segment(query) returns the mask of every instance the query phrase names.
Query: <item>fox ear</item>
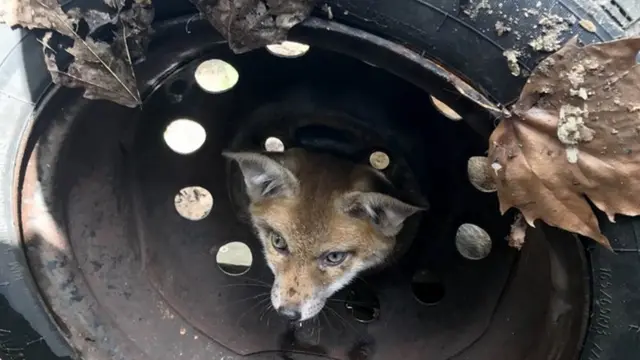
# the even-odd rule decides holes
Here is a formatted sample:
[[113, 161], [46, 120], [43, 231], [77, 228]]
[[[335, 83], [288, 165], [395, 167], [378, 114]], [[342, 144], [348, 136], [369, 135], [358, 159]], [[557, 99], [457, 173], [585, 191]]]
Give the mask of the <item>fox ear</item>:
[[298, 180], [293, 173], [276, 161], [267, 156], [258, 153], [246, 152], [223, 152], [223, 156], [237, 162], [243, 175], [247, 194], [253, 203], [268, 198], [293, 196], [298, 190], [299, 184]]
[[415, 213], [425, 209], [407, 204], [393, 197], [381, 193], [371, 192], [351, 192], [344, 195], [343, 200], [344, 211], [352, 216], [368, 220], [385, 236], [394, 236], [398, 234], [402, 228], [404, 222], [407, 218]]

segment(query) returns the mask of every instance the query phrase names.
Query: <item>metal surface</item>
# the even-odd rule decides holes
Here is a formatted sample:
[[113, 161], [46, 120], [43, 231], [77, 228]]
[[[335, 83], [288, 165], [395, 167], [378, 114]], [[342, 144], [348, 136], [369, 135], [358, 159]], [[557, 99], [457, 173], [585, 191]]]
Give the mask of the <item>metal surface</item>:
[[[268, 289], [259, 284], [272, 281], [271, 274], [260, 254], [261, 246], [253, 236], [248, 225], [237, 220], [227, 193], [232, 186], [241, 184], [241, 178], [231, 178], [232, 184], [226, 182], [227, 164], [219, 154], [228, 147], [247, 149], [260, 148], [267, 137], [274, 133], [288, 143], [296, 141], [297, 145], [330, 150], [367, 161], [369, 146], [381, 147], [382, 140], [394, 139], [404, 154], [410, 149], [414, 151], [414, 162], [421, 160], [430, 165], [420, 170], [423, 179], [434, 176], [427, 155], [437, 150], [432, 143], [418, 142], [397, 132], [375, 135], [385, 130], [382, 125], [390, 115], [398, 128], [401, 123], [424, 139], [429, 128], [422, 119], [435, 117], [434, 109], [414, 101], [422, 96], [421, 91], [360, 63], [314, 49], [294, 64], [262, 52], [239, 59], [224, 59], [234, 64], [245, 81], [232, 90], [237, 106], [224, 96], [209, 97], [190, 87], [183, 103], [170, 105], [160, 90], [148, 99], [130, 154], [135, 173], [133, 198], [137, 198], [138, 226], [145, 239], [143, 249], [147, 262], [145, 267], [153, 284], [175, 310], [203, 332], [235, 351], [244, 354], [276, 350], [288, 324], [273, 312], [266, 310]], [[450, 357], [475, 341], [485, 329], [507, 279], [513, 256], [504, 247], [486, 262], [475, 264], [464, 261], [455, 252], [433, 251], [429, 248], [453, 241], [448, 225], [461, 220], [450, 211], [439, 223], [425, 221], [416, 236], [421, 244], [413, 250], [422, 256], [399, 264], [369, 280], [380, 301], [380, 320], [364, 326], [350, 316], [344, 307], [331, 304], [327, 314], [306, 325], [318, 327], [313, 335], [305, 336], [304, 340], [312, 345], [322, 347], [327, 355], [343, 360], [357, 340], [365, 335], [375, 340], [377, 355], [384, 359], [392, 358], [400, 341], [421, 338], [406, 356], [413, 360], [425, 353], [438, 360]], [[159, 136], [174, 116], [186, 116], [200, 121], [207, 131], [207, 144], [190, 158], [170, 151]], [[205, 221], [193, 223], [176, 216], [171, 200], [176, 190], [189, 185], [205, 186], [213, 195], [216, 205]], [[432, 258], [437, 256], [442, 264], [440, 269], [447, 295], [436, 307], [426, 307], [415, 301], [411, 291], [411, 273], [415, 267], [433, 266]], [[245, 277], [230, 277], [219, 271], [210, 254], [229, 241], [242, 241], [249, 245], [254, 255], [254, 264]], [[323, 63], [339, 80], [348, 74], [363, 81], [335, 86], [335, 80], [322, 74], [305, 75], [302, 69], [316, 67]], [[367, 122], [375, 125], [367, 132], [361, 129], [357, 137], [347, 135], [345, 128], [355, 127], [348, 118], [330, 115], [348, 113], [357, 118], [352, 123]], [[445, 191], [429, 187], [425, 180], [425, 191], [438, 197], [440, 209], [459, 190], [454, 186]], [[192, 77], [193, 69], [188, 67], [167, 81]], [[438, 161], [464, 161], [460, 154], [442, 155]], [[402, 94], [402, 98], [384, 102], [392, 89]], [[255, 62], [272, 69], [270, 76], [254, 68]], [[486, 218], [481, 221], [494, 231], [500, 231], [499, 226]], [[263, 104], [274, 98], [276, 103], [264, 111]], [[332, 140], [339, 137], [334, 131], [340, 131], [346, 141]], [[311, 132], [300, 135], [301, 130], [314, 125]], [[322, 98], [318, 89], [332, 89]], [[360, 147], [347, 139], [358, 139], [364, 144]], [[470, 212], [477, 205], [470, 201], [466, 204]], [[302, 85], [293, 87], [286, 82], [293, 80]], [[448, 169], [440, 176], [455, 176]], [[275, 117], [280, 127], [270, 127]], [[279, 80], [281, 87], [269, 86]], [[322, 132], [319, 123], [327, 124]]]
[[[80, 354], [90, 354], [95, 359], [236, 359], [245, 355], [263, 360], [279, 356], [301, 359], [328, 356], [335, 359], [526, 359], [572, 359], [581, 338], [587, 290], [580, 275], [585, 262], [570, 251], [580, 247], [571, 236], [564, 234], [560, 251], [548, 245], [540, 229], [520, 257], [498, 240], [488, 258], [469, 262], [458, 255], [453, 241], [458, 225], [468, 221], [484, 227], [496, 240], [506, 236], [509, 219], [499, 217], [495, 197], [476, 191], [466, 180], [466, 159], [485, 150], [484, 140], [462, 124], [446, 120], [428, 103], [426, 93], [378, 68], [369, 67], [359, 61], [314, 47], [300, 59], [280, 59], [263, 50], [235, 57], [228, 49], [211, 43], [210, 30], [200, 22], [190, 23], [190, 35], [181, 37], [174, 29], [184, 29], [184, 23], [177, 22], [157, 31], [159, 39], [151, 43], [149, 59], [157, 59], [140, 70], [139, 80], [148, 87], [142, 110], [130, 110], [103, 102], [78, 101], [79, 93], [67, 90], [55, 92], [42, 111], [51, 117], [41, 119], [31, 141], [38, 144], [30, 154], [23, 189], [22, 223], [29, 259], [42, 294], [66, 336]], [[338, 295], [321, 316], [300, 326], [292, 326], [264, 306], [271, 276], [249, 227], [239, 219], [230, 199], [226, 163], [220, 155], [251, 113], [302, 87], [331, 95], [322, 105], [361, 121], [383, 119], [421, 139], [417, 147], [401, 135], [395, 140], [408, 147], [406, 160], [432, 206], [407, 254], [387, 270], [367, 276], [365, 289], [361, 284]], [[212, 95], [201, 91], [192, 76], [200, 59], [221, 58], [239, 70], [241, 81], [228, 93]], [[185, 156], [174, 152], [162, 141], [165, 128], [176, 117], [197, 120], [207, 131], [207, 140], [201, 149]], [[181, 217], [175, 210], [173, 198], [180, 189], [196, 184], [210, 191], [216, 204], [205, 219], [194, 222]], [[228, 276], [219, 269], [214, 259], [218, 248], [231, 241], [245, 242], [253, 252], [253, 265], [245, 276]], [[415, 272], [427, 269], [441, 280], [445, 296], [430, 307], [416, 301], [410, 285]], [[374, 62], [404, 63], [384, 51], [362, 53]], [[329, 39], [332, 28], [329, 22], [320, 30], [314, 26], [303, 36]], [[374, 310], [370, 318], [353, 310], [362, 303]], [[261, 147], [267, 137], [281, 134], [263, 134], [254, 141]], [[432, 86], [451, 86], [443, 81]], [[349, 99], [341, 103], [330, 99]]]
[[632, 27], [640, 21], [640, 4], [634, 0], [616, 0], [606, 1], [590, 0], [603, 8], [616, 23], [624, 29], [626, 30]]

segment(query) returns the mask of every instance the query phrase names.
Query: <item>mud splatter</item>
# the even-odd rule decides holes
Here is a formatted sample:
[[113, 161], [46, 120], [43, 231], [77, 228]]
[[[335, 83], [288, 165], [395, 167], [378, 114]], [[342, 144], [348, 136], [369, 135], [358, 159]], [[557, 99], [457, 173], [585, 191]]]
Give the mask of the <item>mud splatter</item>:
[[570, 95], [573, 96], [581, 98], [584, 100], [588, 100], [589, 95], [587, 90], [584, 88], [582, 87], [578, 89], [570, 89]]
[[593, 141], [595, 131], [585, 125], [585, 119], [588, 115], [588, 111], [571, 105], [563, 105], [560, 109], [560, 118], [557, 127], [557, 135], [560, 142], [567, 146], [566, 152], [567, 160], [571, 163], [577, 163], [579, 152], [577, 146], [580, 143]]
[[569, 25], [567, 20], [557, 15], [543, 15], [540, 19], [538, 23], [542, 28], [542, 34], [536, 38], [532, 40], [529, 44], [534, 50], [538, 51], [553, 52], [558, 50], [561, 48], [560, 37], [561, 34], [569, 29]]
[[512, 31], [512, 28], [509, 26], [505, 25], [505, 23], [501, 21], [497, 21], [495, 24], [495, 29], [498, 36], [503, 36], [503, 35]]
[[512, 75], [517, 76], [521, 75], [521, 70], [518, 61], [519, 56], [521, 56], [521, 52], [517, 50], [513, 49], [508, 49], [503, 52], [503, 56], [507, 59], [507, 64]]
[[569, 81], [574, 89], [578, 88], [584, 83], [585, 79], [585, 68], [582, 64], [578, 64], [574, 66], [570, 69], [572, 70], [568, 72], [566, 76]]
[[472, 19], [475, 19], [479, 14], [482, 10], [487, 10], [488, 13], [492, 13], [490, 5], [488, 0], [482, 0], [474, 1], [476, 0], [471, 0], [464, 12], [467, 15]]

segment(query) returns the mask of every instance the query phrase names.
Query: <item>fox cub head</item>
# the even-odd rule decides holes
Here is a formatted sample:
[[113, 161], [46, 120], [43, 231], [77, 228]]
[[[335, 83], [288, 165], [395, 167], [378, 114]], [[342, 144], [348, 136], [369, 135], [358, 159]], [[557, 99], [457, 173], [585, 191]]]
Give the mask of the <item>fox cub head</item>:
[[267, 262], [275, 276], [271, 292], [271, 301], [277, 312], [295, 321], [307, 320], [318, 314], [329, 297], [349, 283], [360, 272], [383, 262], [395, 246], [395, 237], [401, 230], [405, 219], [421, 209], [410, 205], [388, 195], [375, 191], [381, 183], [389, 184], [381, 173], [369, 167], [352, 163], [327, 155], [311, 153], [300, 149], [292, 149], [282, 153], [263, 154], [246, 152], [224, 152], [225, 156], [237, 162], [243, 175], [246, 191], [250, 201], [249, 211], [252, 222], [263, 245]]

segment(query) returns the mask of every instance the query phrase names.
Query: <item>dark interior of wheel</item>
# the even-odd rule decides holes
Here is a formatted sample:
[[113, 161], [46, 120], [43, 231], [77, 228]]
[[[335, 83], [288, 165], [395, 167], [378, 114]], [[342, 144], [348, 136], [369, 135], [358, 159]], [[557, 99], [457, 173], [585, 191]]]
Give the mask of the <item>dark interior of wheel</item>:
[[[157, 22], [146, 60], [135, 67], [144, 103], [133, 110], [107, 101], [83, 99], [81, 90], [51, 86], [39, 102], [21, 146], [23, 154], [17, 165], [20, 179], [16, 199], [25, 260], [44, 310], [70, 349], [57, 354], [62, 358], [97, 359], [407, 359], [502, 359], [626, 359], [637, 346], [626, 342], [619, 357], [584, 350], [586, 337], [598, 347], [593, 323], [603, 311], [593, 303], [609, 279], [592, 268], [610, 269], [585, 240], [542, 224], [530, 229], [526, 246], [519, 252], [506, 244], [514, 213], [499, 214], [496, 194], [479, 192], [467, 179], [467, 159], [485, 153], [494, 118], [486, 110], [459, 90], [483, 88], [461, 70], [429, 59], [381, 34], [314, 17], [292, 29], [288, 40], [309, 46], [300, 53], [283, 55], [266, 48], [235, 55], [205, 20], [187, 10]], [[269, 290], [273, 277], [246, 216], [239, 171], [221, 155], [223, 150], [277, 151], [296, 147], [327, 153], [379, 168], [403, 193], [429, 206], [425, 214], [406, 224], [389, 266], [365, 274], [331, 298], [317, 318], [293, 324], [269, 307]], [[456, 243], [456, 233], [462, 224], [473, 224], [486, 231], [491, 241], [483, 254], [465, 254]], [[204, 66], [214, 64], [228, 71], [224, 88], [206, 86], [198, 77]], [[476, 91], [481, 101], [506, 102], [503, 92]], [[56, 356], [33, 355], [24, 358], [48, 360]], [[0, 347], [10, 360], [17, 352]], [[382, 166], [374, 164], [373, 155], [382, 156]], [[440, 99], [452, 108], [442, 110]]]

